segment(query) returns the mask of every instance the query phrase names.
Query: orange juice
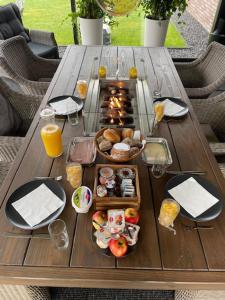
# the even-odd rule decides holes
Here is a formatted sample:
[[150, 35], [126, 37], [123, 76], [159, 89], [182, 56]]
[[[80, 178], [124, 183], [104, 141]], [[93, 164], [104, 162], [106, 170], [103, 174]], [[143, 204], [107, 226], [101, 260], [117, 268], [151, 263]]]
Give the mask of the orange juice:
[[87, 95], [88, 87], [88, 85], [86, 81], [84, 80], [79, 80], [77, 83], [77, 91], [79, 95], [79, 96], [81, 99], [85, 99]]
[[157, 123], [161, 121], [163, 119], [164, 115], [164, 104], [162, 103], [156, 103], [154, 107], [154, 109], [156, 116], [156, 121]]
[[174, 222], [174, 221], [179, 213], [180, 211], [180, 206], [175, 200], [171, 199], [164, 199], [162, 202], [160, 210], [160, 214], [158, 219], [160, 224], [165, 227], [173, 230]]
[[41, 130], [41, 136], [45, 149], [46, 152], [48, 156], [54, 158], [59, 156], [63, 153], [62, 138], [61, 134], [61, 130], [58, 125], [54, 124], [46, 124]]

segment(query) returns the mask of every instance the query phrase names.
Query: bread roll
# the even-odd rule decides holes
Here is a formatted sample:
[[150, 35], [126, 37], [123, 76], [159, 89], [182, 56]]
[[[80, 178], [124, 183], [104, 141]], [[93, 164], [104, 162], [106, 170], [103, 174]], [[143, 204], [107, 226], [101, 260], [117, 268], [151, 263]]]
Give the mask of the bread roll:
[[115, 143], [119, 143], [121, 139], [119, 134], [118, 134], [116, 130], [112, 129], [106, 129], [103, 134], [104, 138], [109, 141], [115, 144]]
[[130, 146], [128, 144], [122, 143], [118, 143], [114, 145], [111, 151], [111, 155], [113, 159], [115, 159], [119, 161], [120, 160], [128, 159], [130, 154]]
[[134, 133], [134, 131], [130, 128], [124, 128], [122, 131], [122, 137], [123, 139], [127, 138], [131, 138], [132, 140]]
[[110, 150], [112, 147], [112, 143], [109, 141], [103, 139], [103, 140], [99, 145], [99, 146], [100, 151], [104, 151], [103, 152]]

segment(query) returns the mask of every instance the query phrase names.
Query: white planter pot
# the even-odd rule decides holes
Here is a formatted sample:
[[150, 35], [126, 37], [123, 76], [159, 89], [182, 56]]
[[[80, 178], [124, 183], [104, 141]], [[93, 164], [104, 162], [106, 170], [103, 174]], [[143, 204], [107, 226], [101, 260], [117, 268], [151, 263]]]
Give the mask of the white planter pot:
[[91, 19], [79, 18], [81, 35], [82, 43], [82, 45], [102, 45], [103, 39], [103, 19]]
[[157, 47], [164, 46], [165, 41], [169, 23], [169, 19], [167, 20], [154, 20], [146, 18], [145, 18], [144, 37], [144, 46], [151, 47]]

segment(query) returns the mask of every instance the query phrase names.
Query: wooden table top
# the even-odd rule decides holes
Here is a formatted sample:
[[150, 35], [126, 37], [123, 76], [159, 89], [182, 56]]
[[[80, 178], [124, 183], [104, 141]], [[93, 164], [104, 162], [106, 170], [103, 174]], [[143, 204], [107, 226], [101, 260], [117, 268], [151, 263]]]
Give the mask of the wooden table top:
[[[41, 125], [38, 112], [18, 155], [2, 187], [0, 195], [0, 232], [25, 232], [12, 226], [6, 218], [4, 210], [7, 199], [16, 188], [37, 176], [48, 176], [65, 175], [62, 184], [67, 194], [67, 204], [60, 218], [66, 221], [70, 239], [70, 245], [66, 251], [59, 251], [53, 248], [50, 240], [38, 239], [24, 239], [0, 237], [0, 283], [52, 286], [96, 287], [115, 288], [166, 289], [192, 288], [201, 289], [225, 289], [225, 217], [224, 212], [216, 219], [206, 224], [214, 226], [214, 230], [199, 230], [187, 231], [181, 223], [191, 225], [194, 223], [179, 216], [175, 223], [177, 234], [175, 235], [158, 224], [157, 220], [161, 202], [164, 196], [164, 186], [170, 177], [167, 175], [160, 179], [152, 178], [149, 170], [140, 159], [130, 162], [138, 165], [140, 178], [141, 198], [141, 232], [137, 247], [129, 256], [119, 259], [104, 256], [100, 253], [91, 239], [92, 226], [91, 221], [91, 213], [77, 215], [71, 205], [71, 196], [73, 191], [66, 179], [65, 172], [66, 149], [70, 138], [74, 136], [81, 136], [83, 132], [82, 123], [75, 127], [62, 120], [57, 121], [63, 130], [64, 150], [64, 155], [54, 160], [47, 157], [44, 150], [40, 136]], [[225, 195], [225, 182], [202, 132], [169, 54], [165, 48], [99, 47], [71, 46], [67, 50], [44, 98], [40, 108], [44, 107], [50, 98], [66, 94], [74, 94], [75, 86], [78, 79], [85, 79], [89, 78], [94, 57], [117, 56], [124, 56], [131, 66], [139, 63], [140, 58], [144, 58], [151, 93], [157, 86], [157, 78], [161, 72], [163, 66], [165, 78], [162, 90], [162, 96], [179, 96], [189, 105], [190, 112], [186, 118], [178, 122], [163, 122], [159, 128], [159, 136], [167, 138], [172, 155], [173, 161], [172, 170], [201, 170], [207, 172], [206, 178], [211, 182]], [[93, 188], [94, 180], [94, 167], [84, 169], [83, 184]], [[35, 233], [46, 233], [48, 228], [37, 229]], [[105, 162], [98, 156], [97, 163]]]

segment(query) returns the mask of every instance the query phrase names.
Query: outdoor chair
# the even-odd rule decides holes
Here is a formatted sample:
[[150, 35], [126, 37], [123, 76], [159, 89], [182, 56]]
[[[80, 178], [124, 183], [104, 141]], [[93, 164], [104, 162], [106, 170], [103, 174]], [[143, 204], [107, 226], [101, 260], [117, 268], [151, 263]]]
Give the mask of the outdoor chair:
[[1, 186], [4, 180], [7, 175], [10, 168], [24, 140], [24, 137], [0, 136], [0, 186]]
[[192, 62], [184, 63], [175, 63], [176, 68], [187, 93], [190, 98], [205, 98], [211, 94], [219, 88], [225, 83], [225, 46], [220, 44], [216, 42], [212, 42], [208, 47], [205, 53], [197, 59]]
[[34, 54], [40, 56], [44, 58], [59, 58], [58, 49], [56, 41], [54, 35], [55, 33], [36, 30], [29, 30], [24, 27], [19, 9], [15, 4], [11, 3], [4, 6], [0, 6], [0, 40], [6, 40], [15, 36], [22, 36], [27, 44]]
[[58, 67], [60, 60], [56, 59], [48, 59], [42, 58], [34, 54], [27, 45], [26, 41], [22, 37], [18, 36], [9, 39], [0, 43], [0, 56], [3, 57], [8, 65], [14, 73], [26, 79], [33, 81], [50, 82], [56, 71]]
[[51, 298], [49, 291], [49, 289], [45, 287], [28, 286], [18, 285], [0, 285], [0, 299], [3, 300], [30, 300], [50, 300]]
[[210, 97], [203, 99], [190, 99], [193, 107], [200, 123], [206, 123], [210, 125], [215, 132], [220, 133], [224, 133], [225, 131], [225, 92], [221, 92], [220, 94], [212, 97]]

